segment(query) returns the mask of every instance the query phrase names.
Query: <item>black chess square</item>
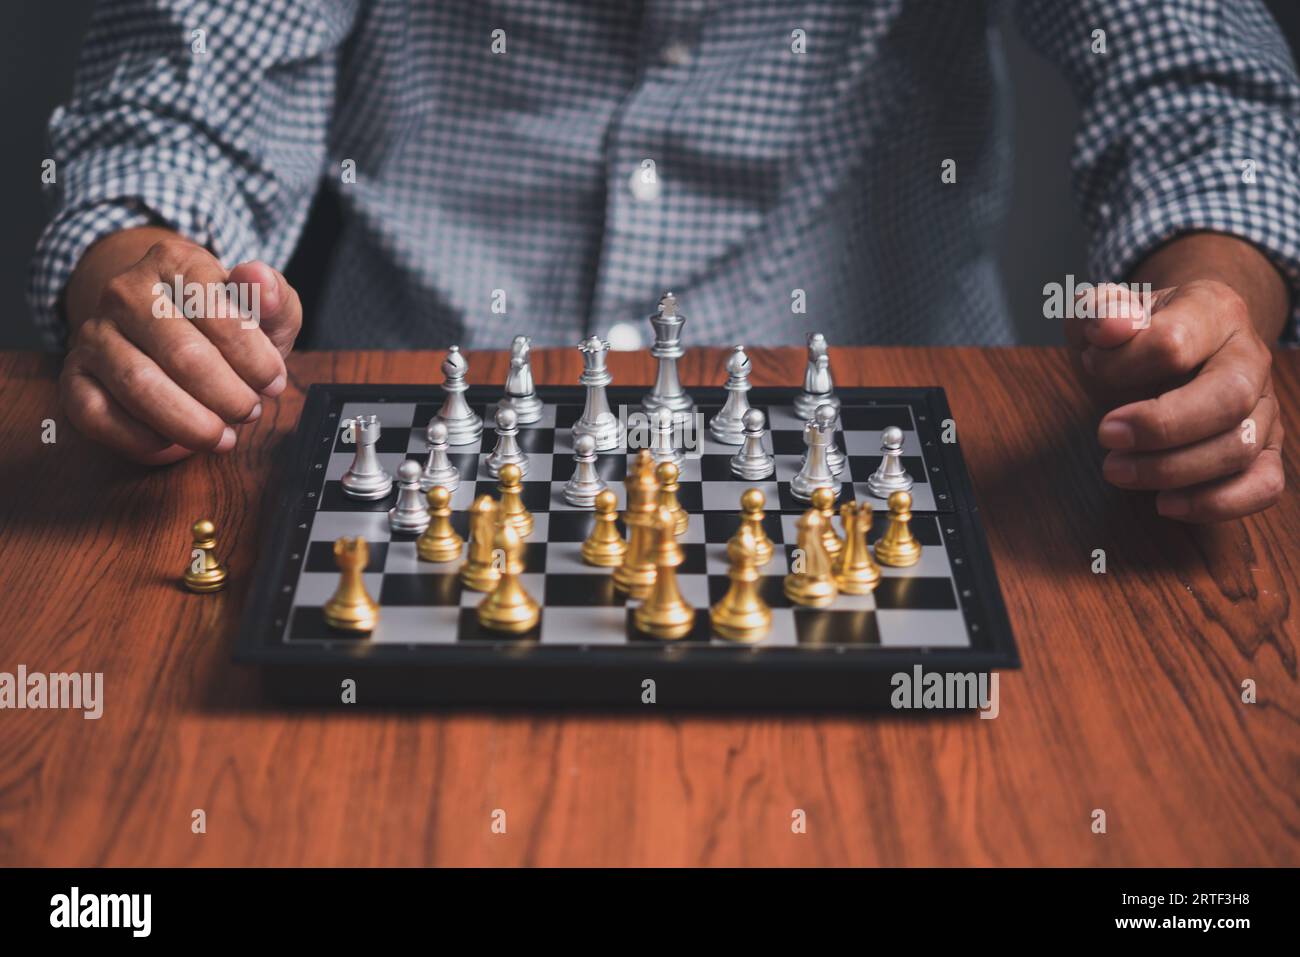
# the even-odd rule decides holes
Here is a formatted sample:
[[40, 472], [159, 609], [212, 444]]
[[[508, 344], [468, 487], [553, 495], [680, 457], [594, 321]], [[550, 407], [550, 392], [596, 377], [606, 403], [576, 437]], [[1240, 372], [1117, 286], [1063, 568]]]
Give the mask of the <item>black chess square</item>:
[[701, 479], [705, 481], [720, 482], [743, 482], [731, 472], [730, 465], [732, 456], [728, 454], [712, 453], [706, 453], [701, 456], [700, 461]]
[[335, 629], [326, 624], [323, 606], [296, 606], [291, 610], [287, 632], [290, 641], [319, 641], [346, 640], [365, 641], [370, 637], [369, 633]]
[[550, 607], [597, 607], [622, 606], [627, 603], [627, 595], [615, 587], [612, 574], [590, 574], [576, 573], [572, 574], [550, 573], [545, 576], [543, 605]]
[[[710, 512], [703, 513], [706, 542], [712, 544], [726, 544], [734, 534], [740, 525], [739, 512]], [[764, 514], [762, 525], [770, 540], [778, 545], [784, 541], [782, 527], [779, 513], [769, 511]]]
[[693, 623], [689, 632], [680, 639], [660, 639], [642, 632], [636, 626], [634, 616], [636, 610], [629, 608], [626, 614], [626, 635], [630, 643], [684, 644], [697, 644], [710, 642], [711, 628], [707, 611], [703, 609], [696, 609]]
[[[595, 465], [597, 474], [609, 484], [621, 483], [626, 477], [627, 456], [621, 449], [610, 452], [598, 453]], [[552, 481], [567, 482], [572, 476], [576, 466], [573, 456], [567, 453], [552, 455]]]
[[[783, 514], [801, 514], [809, 508], [809, 503], [798, 500], [791, 491], [789, 482], [778, 482], [779, 511]], [[844, 501], [854, 501], [855, 495], [852, 484], [847, 482], [842, 482], [839, 496], [835, 501], [836, 510]]]
[[951, 580], [945, 577], [886, 576], [882, 578], [874, 593], [876, 607], [880, 609], [897, 610], [954, 610], [958, 607]]
[[[790, 608], [793, 604], [784, 593], [784, 575], [761, 575], [757, 583], [760, 597], [770, 608]], [[716, 604], [727, 592], [731, 584], [729, 576], [718, 574], [709, 574], [708, 579], [709, 597], [710, 605]]]
[[[334, 541], [313, 541], [308, 544], [306, 558], [303, 568], [303, 572], [332, 572], [337, 573], [339, 569], [333, 551]], [[369, 559], [364, 572], [383, 572], [388, 546], [388, 542], [368, 542]]]
[[426, 429], [431, 420], [437, 415], [441, 407], [441, 402], [432, 402], [428, 403], [417, 403], [414, 412], [411, 424], [412, 428]]
[[700, 484], [696, 482], [679, 483], [677, 499], [680, 506], [689, 513], [699, 513], [703, 511], [702, 488]]
[[532, 643], [540, 641], [541, 625], [546, 609], [541, 609], [538, 622], [533, 628], [521, 635], [495, 631], [482, 627], [479, 622], [476, 607], [461, 608], [458, 629], [458, 641], [475, 642], [479, 641]]
[[797, 643], [802, 646], [880, 645], [880, 637], [875, 612], [870, 610], [842, 610], [831, 608], [812, 608], [796, 607], [793, 612]]
[[[522, 500], [526, 509], [533, 513], [549, 511], [551, 502], [551, 483], [547, 481], [523, 481], [522, 486]], [[499, 492], [495, 497], [499, 498]]]
[[778, 429], [772, 430], [769, 434], [772, 444], [773, 453], [779, 455], [803, 455], [807, 448], [802, 431]]
[[544, 573], [546, 568], [547, 543], [543, 541], [524, 541], [524, 573]]
[[[560, 510], [549, 513], [547, 539], [551, 542], [583, 542], [590, 534], [595, 522], [594, 513], [582, 510]], [[621, 534], [626, 536], [626, 532], [621, 520], [616, 524]]]
[[[883, 456], [877, 455], [849, 455], [848, 459], [850, 472], [864, 482], [874, 473], [881, 463]], [[923, 460], [920, 456], [911, 456], [903, 455], [900, 462], [916, 484], [926, 484], [928, 481]]]
[[457, 469], [462, 481], [474, 481], [477, 477], [477, 473], [479, 457], [478, 453], [449, 453], [449, 460]]
[[379, 602], [381, 607], [412, 606], [454, 606], [459, 605], [463, 588], [456, 574], [430, 574], [426, 573], [404, 574], [389, 573], [384, 575], [380, 591]]
[[[384, 453], [406, 453], [409, 440], [409, 427], [395, 427], [391, 425], [382, 428], [375, 446], [377, 452]], [[352, 428], [352, 442], [344, 441], [349, 429], [341, 423], [336, 434], [334, 450], [341, 453], [354, 454], [356, 450], [357, 430]]]
[[386, 512], [395, 505], [397, 494], [397, 483], [394, 482], [392, 490], [383, 498], [369, 501], [352, 498], [345, 493], [340, 482], [335, 480], [325, 482], [317, 510], [324, 511]]
[[[552, 454], [554, 444], [554, 430], [549, 428], [537, 428], [524, 426], [519, 429], [518, 442], [522, 450], [529, 455], [538, 454]], [[495, 446], [495, 441], [492, 441], [491, 445]]]
[[556, 404], [556, 429], [570, 429], [581, 417], [583, 409], [582, 404]]
[[840, 411], [840, 420], [841, 428], [852, 431], [881, 431], [892, 426], [908, 431], [912, 429], [911, 417], [908, 409], [897, 407], [843, 406]]

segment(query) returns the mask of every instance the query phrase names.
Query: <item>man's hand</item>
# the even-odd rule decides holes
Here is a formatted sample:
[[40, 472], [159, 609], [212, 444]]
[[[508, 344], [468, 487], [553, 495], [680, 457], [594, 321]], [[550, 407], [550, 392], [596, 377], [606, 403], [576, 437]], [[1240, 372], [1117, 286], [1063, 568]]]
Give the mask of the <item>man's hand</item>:
[[[200, 451], [228, 452], [237, 442], [234, 425], [259, 418], [263, 399], [277, 396], [286, 386], [285, 358], [301, 326], [301, 306], [297, 295], [279, 272], [256, 260], [227, 271], [210, 252], [167, 231], [150, 228], [126, 231], [105, 238], [85, 254], [68, 286], [67, 303], [71, 346], [60, 378], [61, 398], [67, 416], [80, 432], [145, 464], [166, 464]], [[170, 296], [178, 278], [182, 284], [253, 284], [259, 287], [260, 313], [258, 324], [231, 307], [224, 318], [188, 318]]]
[[1271, 379], [1271, 353], [1252, 320], [1250, 305], [1232, 286], [1216, 279], [1195, 279], [1157, 290], [1146, 305], [1111, 286], [1084, 293], [1092, 299], [1082, 311], [1097, 318], [1070, 319], [1065, 332], [1076, 369], [1089, 392], [1110, 408], [1098, 427], [1098, 440], [1109, 452], [1103, 463], [1103, 478], [1120, 488], [1157, 490], [1156, 508], [1164, 516], [1192, 522], [1211, 522], [1236, 518], [1268, 507], [1278, 501], [1284, 486], [1282, 458], [1283, 427]]

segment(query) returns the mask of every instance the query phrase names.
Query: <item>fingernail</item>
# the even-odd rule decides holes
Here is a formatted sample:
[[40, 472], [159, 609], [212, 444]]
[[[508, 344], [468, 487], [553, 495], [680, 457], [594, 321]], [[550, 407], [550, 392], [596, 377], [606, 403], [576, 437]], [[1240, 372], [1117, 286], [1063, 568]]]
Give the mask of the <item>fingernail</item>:
[[1085, 371], [1091, 374], [1094, 372], [1094, 366], [1095, 362], [1094, 355], [1092, 348], [1088, 348], [1083, 351], [1080, 358], [1081, 364]]
[[1105, 421], [1100, 426], [1098, 434], [1100, 443], [1106, 448], [1116, 450], [1122, 450], [1132, 448], [1136, 443], [1135, 435], [1132, 429], [1127, 423], [1120, 421]]
[[269, 398], [274, 398], [284, 391], [286, 384], [286, 378], [284, 374], [280, 374], [268, 385], [262, 390], [261, 394]]
[[1111, 454], [1103, 464], [1103, 476], [1111, 483], [1121, 485], [1131, 484], [1137, 477], [1137, 465], [1131, 457]]
[[1157, 512], [1165, 517], [1178, 518], [1186, 516], [1190, 510], [1190, 499], [1185, 494], [1177, 493], [1163, 493], [1157, 497]]
[[257, 420], [260, 416], [262, 412], [262, 404], [258, 401], [244, 421], [247, 422], [252, 422]]
[[228, 425], [224, 430], [221, 439], [213, 451], [220, 453], [227, 452], [234, 448], [236, 441], [236, 432]]

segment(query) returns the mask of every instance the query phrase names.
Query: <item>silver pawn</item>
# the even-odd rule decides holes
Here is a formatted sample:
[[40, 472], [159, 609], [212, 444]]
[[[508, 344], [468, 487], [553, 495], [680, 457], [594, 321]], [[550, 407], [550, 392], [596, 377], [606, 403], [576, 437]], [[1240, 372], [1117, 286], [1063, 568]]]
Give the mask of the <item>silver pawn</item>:
[[802, 392], [795, 396], [793, 403], [796, 414], [805, 421], [811, 420], [821, 405], [830, 404], [838, 410], [841, 402], [833, 395], [834, 383], [829, 364], [828, 346], [824, 335], [820, 333], [810, 333], [807, 338], [807, 349], [808, 359]]
[[808, 448], [802, 468], [791, 480], [791, 493], [799, 501], [809, 501], [814, 490], [821, 487], [830, 487], [838, 499], [840, 484], [830, 470], [826, 460], [826, 448], [837, 417], [837, 412], [833, 406], [826, 404], [817, 409], [812, 420], [805, 425], [804, 436]]
[[614, 449], [620, 445], [620, 430], [618, 420], [610, 410], [606, 390], [612, 379], [605, 365], [610, 343], [594, 335], [581, 341], [578, 346], [584, 362], [584, 370], [578, 382], [586, 388], [585, 404], [580, 418], [573, 426], [574, 441], [583, 434], [592, 434], [599, 452]]
[[675, 440], [674, 415], [672, 410], [665, 408], [651, 414], [652, 426], [650, 450], [654, 463], [671, 462], [680, 468], [684, 460], [682, 450], [678, 448]]
[[536, 393], [529, 357], [531, 346], [531, 338], [524, 335], [514, 336], [511, 347], [510, 370], [505, 383], [505, 396], [501, 404], [512, 409], [517, 413], [519, 424], [529, 424], [541, 420], [544, 405]]
[[874, 496], [886, 500], [893, 492], [909, 490], [913, 487], [913, 479], [906, 471], [901, 462], [903, 440], [904, 436], [902, 429], [896, 426], [891, 426], [882, 431], [882, 461], [867, 482], [868, 491]]
[[714, 439], [723, 444], [740, 445], [745, 441], [744, 417], [750, 409], [747, 393], [751, 388], [749, 381], [752, 364], [742, 345], [736, 345], [727, 361], [728, 380], [725, 385], [727, 397], [722, 408], [709, 422], [709, 430]]
[[732, 474], [743, 480], [752, 481], [761, 480], [772, 476], [775, 470], [775, 457], [763, 446], [763, 440], [766, 433], [766, 417], [762, 410], [751, 408], [744, 414], [743, 445], [730, 460], [730, 469]]
[[436, 416], [447, 424], [449, 444], [455, 446], [471, 444], [481, 436], [483, 424], [480, 416], [472, 410], [465, 398], [464, 393], [469, 387], [465, 379], [469, 366], [457, 345], [451, 345], [442, 366], [444, 380], [442, 388], [446, 398]]
[[426, 433], [429, 445], [429, 455], [420, 479], [420, 489], [426, 492], [435, 485], [445, 488], [449, 492], [454, 492], [460, 485], [460, 471], [450, 460], [448, 453], [448, 435], [446, 423], [436, 418], [430, 422]]
[[356, 446], [353, 461], [341, 479], [342, 490], [350, 497], [363, 500], [378, 500], [388, 495], [392, 487], [392, 478], [380, 464], [376, 450], [376, 445], [381, 433], [380, 419], [375, 415], [361, 415], [351, 422], [355, 432]]
[[520, 468], [521, 476], [528, 473], [528, 459], [518, 443], [518, 420], [516, 412], [510, 408], [498, 408], [495, 416], [496, 446], [486, 460], [487, 472], [494, 478], [499, 477], [501, 467], [507, 464], [515, 464]]
[[421, 467], [415, 460], [407, 459], [398, 468], [399, 491], [395, 506], [388, 511], [390, 529], [395, 532], [412, 533], [418, 534], [424, 532], [430, 523], [430, 516], [425, 495], [420, 489]]
[[679, 338], [686, 319], [677, 312], [677, 301], [672, 292], [667, 292], [659, 302], [657, 312], [649, 317], [655, 336], [650, 352], [658, 361], [656, 382], [652, 390], [643, 397], [642, 406], [647, 411], [652, 412], [662, 409], [669, 409], [680, 419], [695, 409], [694, 402], [682, 387], [678, 374], [677, 361], [685, 353]]
[[595, 439], [590, 435], [581, 435], [575, 440], [574, 471], [563, 490], [563, 496], [566, 502], [573, 506], [586, 508], [594, 506], [595, 497], [607, 488], [607, 483], [598, 473], [596, 468], [597, 456]]

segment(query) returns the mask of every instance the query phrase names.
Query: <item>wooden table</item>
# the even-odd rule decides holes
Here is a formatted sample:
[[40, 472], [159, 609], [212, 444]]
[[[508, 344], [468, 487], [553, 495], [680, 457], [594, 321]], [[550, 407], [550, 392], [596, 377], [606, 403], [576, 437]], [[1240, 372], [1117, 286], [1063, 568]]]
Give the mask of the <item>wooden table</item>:
[[[1244, 522], [1197, 530], [1156, 519], [1150, 497], [1119, 492], [1101, 483], [1092, 416], [1059, 350], [837, 349], [833, 364], [841, 384], [944, 385], [951, 401], [1025, 667], [1002, 676], [999, 718], [809, 717], [291, 711], [266, 704], [252, 674], [230, 663], [231, 644], [258, 546], [260, 508], [311, 381], [436, 382], [440, 356], [428, 353], [299, 354], [290, 361], [291, 387], [224, 457], [206, 456], [153, 472], [119, 462], [74, 434], [57, 409], [54, 358], [0, 354], [0, 671], [103, 671], [106, 703], [101, 721], [58, 711], [0, 711], [0, 865], [1247, 865], [1300, 863], [1300, 696], [1296, 684], [1300, 573], [1300, 354], [1277, 356], [1278, 393], [1287, 420], [1290, 493], [1279, 507]], [[191, 596], [175, 583], [188, 558], [188, 525], [203, 514], [214, 518], [234, 577], [223, 594]], [[800, 350], [753, 351], [755, 385], [800, 382]], [[573, 351], [533, 354], [538, 382], [575, 382], [580, 359]], [[686, 384], [719, 382], [722, 352], [693, 350], [682, 364]], [[653, 363], [647, 354], [613, 354], [615, 381], [650, 383]], [[502, 380], [505, 356], [474, 356], [472, 381]], [[1241, 703], [1242, 680], [1257, 682], [1258, 704]], [[207, 834], [191, 833], [192, 810], [205, 810]], [[1092, 810], [1106, 810], [1107, 834], [1092, 833]], [[56, 421], [57, 443], [42, 444], [42, 420]], [[807, 813], [807, 834], [791, 833], [793, 810]], [[506, 811], [506, 834], [491, 832], [493, 810]], [[1107, 573], [1091, 572], [1096, 548], [1106, 550]]]

